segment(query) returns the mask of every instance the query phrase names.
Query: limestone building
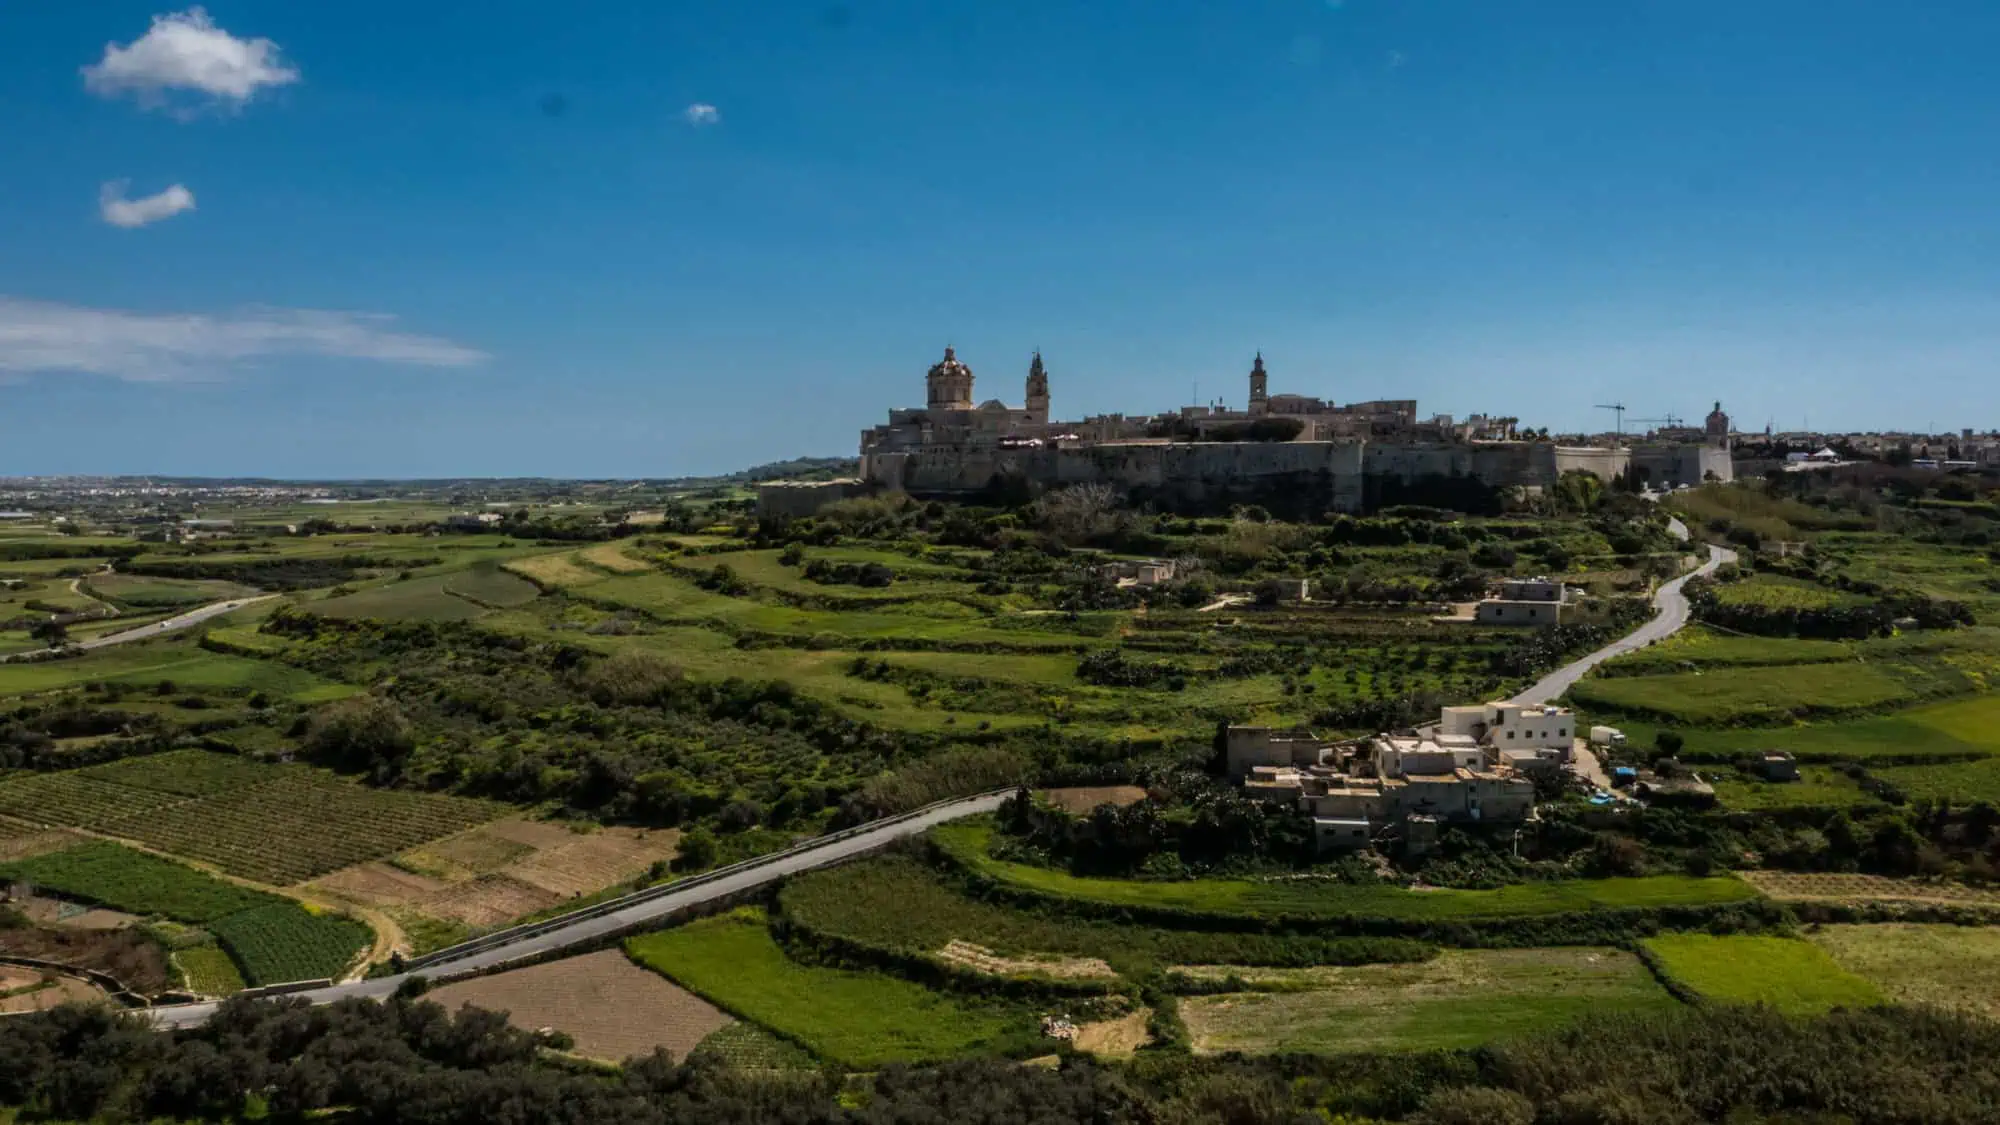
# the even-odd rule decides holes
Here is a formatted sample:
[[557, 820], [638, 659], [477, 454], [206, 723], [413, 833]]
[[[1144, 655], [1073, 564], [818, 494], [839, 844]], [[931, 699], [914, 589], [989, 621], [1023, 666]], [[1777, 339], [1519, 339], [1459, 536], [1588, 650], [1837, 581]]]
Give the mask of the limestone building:
[[[1171, 510], [1214, 510], [1249, 501], [1301, 515], [1370, 510], [1399, 487], [1458, 478], [1489, 488], [1543, 488], [1576, 469], [1608, 480], [1629, 472], [1656, 486], [1731, 479], [1728, 451], [1710, 442], [1651, 442], [1617, 449], [1521, 439], [1513, 417], [1474, 415], [1460, 422], [1447, 415], [1420, 420], [1415, 400], [1377, 400], [1343, 405], [1305, 395], [1271, 392], [1271, 374], [1260, 352], [1251, 362], [1245, 410], [1191, 405], [1170, 413], [1097, 415], [1075, 420], [1052, 419], [1051, 375], [1038, 351], [1030, 360], [1019, 407], [995, 398], [977, 402], [974, 370], [949, 347], [925, 375], [925, 406], [891, 409], [887, 421], [861, 433], [860, 482], [867, 488], [946, 497], [971, 495], [1010, 478], [1038, 489], [1093, 482], [1113, 486], [1135, 500]], [[772, 499], [795, 513], [802, 498], [794, 491]]]

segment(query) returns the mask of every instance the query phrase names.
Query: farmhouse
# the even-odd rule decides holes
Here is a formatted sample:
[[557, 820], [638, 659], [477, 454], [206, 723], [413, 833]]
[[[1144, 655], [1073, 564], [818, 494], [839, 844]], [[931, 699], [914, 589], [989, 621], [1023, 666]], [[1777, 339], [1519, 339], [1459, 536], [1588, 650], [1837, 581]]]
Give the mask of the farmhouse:
[[1543, 578], [1528, 579], [1509, 579], [1501, 583], [1498, 593], [1479, 602], [1474, 615], [1476, 621], [1483, 624], [1546, 627], [1560, 624], [1564, 608], [1569, 604], [1568, 592], [1561, 582]]
[[1225, 735], [1225, 769], [1248, 795], [1275, 802], [1294, 803], [1312, 820], [1320, 849], [1360, 848], [1385, 838], [1400, 838], [1406, 848], [1434, 838], [1437, 824], [1458, 822], [1509, 823], [1525, 819], [1535, 804], [1534, 775], [1556, 773], [1569, 759], [1575, 723], [1567, 709], [1498, 702], [1477, 706], [1445, 708], [1437, 724], [1418, 730], [1344, 743], [1323, 740], [1306, 731], [1231, 725]]

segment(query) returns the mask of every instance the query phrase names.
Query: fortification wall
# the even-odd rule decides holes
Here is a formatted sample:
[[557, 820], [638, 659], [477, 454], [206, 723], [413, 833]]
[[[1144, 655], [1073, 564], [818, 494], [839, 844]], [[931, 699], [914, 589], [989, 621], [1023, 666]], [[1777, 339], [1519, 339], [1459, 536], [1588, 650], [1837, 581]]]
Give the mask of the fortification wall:
[[1699, 486], [1713, 473], [1716, 480], [1726, 483], [1734, 479], [1733, 460], [1728, 450], [1717, 446], [1701, 445], [1649, 445], [1634, 447], [1631, 451], [1631, 466], [1652, 486]]
[[1169, 510], [1211, 509], [1235, 503], [1273, 504], [1312, 515], [1329, 510], [1359, 511], [1362, 444], [1342, 442], [1245, 443], [1101, 444], [1070, 448], [978, 449], [939, 447], [905, 453], [872, 455], [864, 461], [863, 474], [872, 482], [920, 495], [972, 492], [986, 487], [997, 477], [1017, 477], [1044, 488], [1102, 483]]

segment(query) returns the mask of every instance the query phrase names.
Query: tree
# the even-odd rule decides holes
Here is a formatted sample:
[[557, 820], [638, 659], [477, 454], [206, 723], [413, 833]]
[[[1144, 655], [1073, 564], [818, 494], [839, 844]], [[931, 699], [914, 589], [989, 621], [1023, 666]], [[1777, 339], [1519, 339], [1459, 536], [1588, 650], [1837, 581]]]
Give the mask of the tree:
[[29, 634], [32, 639], [43, 642], [50, 649], [62, 648], [68, 641], [67, 625], [58, 618], [53, 616], [36, 623], [29, 629]]
[[371, 773], [379, 780], [393, 779], [415, 747], [415, 739], [407, 718], [392, 700], [374, 696], [362, 696], [332, 704], [314, 717], [301, 744], [309, 759], [341, 771]]
[[679, 840], [673, 863], [676, 870], [684, 872], [700, 871], [714, 864], [719, 851], [715, 837], [705, 828], [698, 827], [685, 832]]

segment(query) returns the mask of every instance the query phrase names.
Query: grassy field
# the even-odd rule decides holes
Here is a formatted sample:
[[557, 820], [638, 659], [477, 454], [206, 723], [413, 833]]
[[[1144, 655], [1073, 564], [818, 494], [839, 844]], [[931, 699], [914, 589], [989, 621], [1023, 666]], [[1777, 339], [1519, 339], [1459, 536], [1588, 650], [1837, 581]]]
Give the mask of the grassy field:
[[778, 899], [783, 916], [813, 931], [904, 954], [934, 956], [953, 941], [976, 943], [1000, 955], [1028, 956], [1054, 954], [1102, 959], [1118, 972], [1135, 980], [1156, 969], [1177, 964], [1199, 963], [1276, 965], [1426, 959], [1434, 949], [1413, 941], [1211, 932], [1147, 927], [1053, 917], [969, 898], [946, 886], [932, 869], [909, 857], [887, 856], [807, 874], [788, 882]]
[[1838, 966], [1874, 984], [1889, 1002], [1952, 1008], [1991, 1018], [2000, 1017], [2000, 928], [1909, 924], [1829, 925], [1809, 935], [1809, 941], [1827, 952]]
[[446, 586], [459, 576], [433, 575], [401, 581], [311, 603], [311, 611], [327, 616], [345, 618], [363, 618], [392, 621], [464, 621], [480, 616], [486, 608], [453, 594]]
[[1660, 876], [1515, 884], [1488, 890], [1443, 889], [1417, 892], [1390, 885], [1264, 883], [1238, 879], [1205, 879], [1182, 882], [1158, 882], [1082, 877], [1055, 870], [998, 860], [986, 854], [991, 825], [977, 822], [962, 822], [933, 829], [931, 836], [957, 860], [985, 876], [1014, 887], [1052, 897], [1116, 906], [1166, 908], [1232, 917], [1360, 917], [1444, 921], [1548, 915], [1611, 908], [1703, 905], [1754, 900], [1758, 896], [1752, 888], [1732, 877]]
[[[1785, 749], [1811, 761], [1861, 761], [1888, 756], [1974, 757], [2000, 754], [2000, 695], [1982, 695], [1965, 699], [1901, 709], [1887, 714], [1779, 726], [1707, 729], [1674, 726], [1685, 738], [1687, 751], [1696, 756], [1732, 756], [1769, 749]], [[1651, 743], [1655, 724], [1626, 722], [1622, 727], [1635, 742]]]
[[738, 1017], [756, 1022], [804, 1045], [823, 1058], [856, 1068], [873, 1068], [892, 1063], [928, 1061], [979, 1054], [1021, 1054], [1037, 1045], [1038, 1028], [1028, 1009], [937, 992], [907, 981], [877, 973], [804, 966], [790, 960], [770, 936], [761, 912], [747, 909], [628, 940], [626, 950], [634, 959]]
[[1728, 775], [1714, 782], [1718, 799], [1726, 807], [1733, 809], [1772, 809], [1802, 807], [1842, 807], [1880, 803], [1878, 798], [1862, 789], [1856, 780], [1828, 766], [1805, 765], [1800, 767], [1799, 781], [1768, 782], [1746, 778], [1739, 775]]
[[1182, 999], [1179, 1008], [1198, 1053], [1349, 1052], [1406, 1051], [1462, 1048], [1561, 1026], [1589, 1013], [1660, 1011], [1676, 1004], [1632, 953], [1606, 948], [1567, 947], [1481, 951], [1447, 950], [1434, 961], [1419, 965], [1379, 965], [1241, 974], [1282, 990], [1236, 992]]
[[40, 663], [13, 663], [0, 665], [0, 697], [72, 688], [95, 682], [114, 682], [148, 687], [167, 682], [178, 688], [245, 692], [258, 691], [304, 703], [322, 702], [352, 694], [360, 689], [326, 680], [301, 669], [245, 657], [207, 651], [184, 639], [168, 639], [113, 646], [76, 658]]
[[1570, 690], [1569, 697], [1576, 705], [1595, 711], [1637, 715], [1696, 726], [1765, 724], [1801, 716], [1867, 710], [1915, 701], [1917, 693], [1907, 681], [1879, 664], [1825, 663], [1821, 664], [1735, 667], [1712, 673], [1696, 671], [1658, 675], [1586, 678]]
[[1883, 1003], [1884, 997], [1874, 984], [1842, 967], [1819, 946], [1799, 939], [1751, 935], [1668, 934], [1646, 939], [1645, 944], [1669, 975], [1709, 1000], [1728, 1003], [1769, 1004], [1789, 1014], [1812, 1014], [1838, 1007], [1860, 1007]]
[[1756, 574], [1747, 579], [1717, 587], [1717, 598], [1723, 605], [1759, 607], [1776, 610], [1819, 610], [1864, 603], [1868, 599], [1804, 580], [1771, 574]]
[[83, 589], [98, 597], [136, 608], [170, 608], [191, 606], [255, 595], [258, 591], [234, 583], [210, 580], [185, 580], [111, 573], [94, 575], [83, 581]]
[[1974, 801], [2000, 803], [2000, 759], [1989, 758], [1968, 762], [1872, 768], [1872, 775], [1895, 786], [1911, 799], [1947, 799], [1959, 805]]

